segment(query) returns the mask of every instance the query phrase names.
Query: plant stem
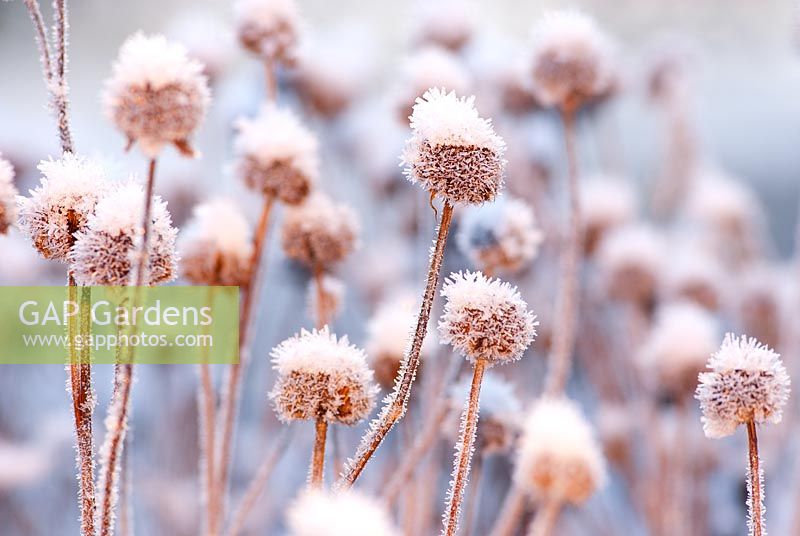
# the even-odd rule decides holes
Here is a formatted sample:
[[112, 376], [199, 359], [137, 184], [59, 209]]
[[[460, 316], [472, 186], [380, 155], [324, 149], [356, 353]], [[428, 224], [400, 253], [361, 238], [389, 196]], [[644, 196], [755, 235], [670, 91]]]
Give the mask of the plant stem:
[[324, 275], [322, 267], [318, 265], [316, 265], [313, 270], [313, 274], [316, 296], [316, 325], [317, 329], [322, 329], [325, 325], [329, 323], [328, 312], [328, 297], [324, 287], [323, 279]]
[[370, 459], [394, 425], [405, 413], [413, 384], [419, 364], [422, 343], [427, 331], [431, 308], [434, 299], [444, 255], [444, 249], [452, 217], [453, 207], [445, 200], [433, 253], [431, 256], [425, 291], [410, 351], [405, 357], [399, 372], [400, 377], [395, 384], [395, 388], [379, 417], [373, 422], [368, 431], [362, 439], [354, 458], [347, 463], [344, 473], [336, 484], [336, 488], [348, 488], [355, 482]]
[[483, 456], [481, 452], [478, 452], [473, 464], [472, 473], [471, 486], [467, 498], [465, 506], [465, 523], [463, 533], [466, 536], [470, 536], [474, 533], [478, 518], [480, 504], [479, 500], [483, 469]]
[[265, 99], [267, 102], [274, 103], [277, 98], [277, 75], [274, 68], [275, 63], [272, 58], [265, 59]]
[[212, 383], [209, 364], [206, 360], [198, 366], [200, 381], [198, 393], [198, 407], [200, 414], [201, 427], [199, 436], [200, 446], [200, 468], [205, 490], [202, 502], [206, 510], [206, 534], [213, 536], [212, 527], [217, 527], [217, 502], [214, 495], [215, 486], [215, 396]]
[[764, 532], [762, 475], [761, 474], [756, 426], [753, 420], [747, 422], [749, 463], [748, 472], [748, 499], [747, 503], [749, 511], [750, 527], [750, 532], [751, 536], [763, 536]]
[[557, 304], [558, 308], [549, 363], [544, 391], [546, 395], [555, 396], [563, 393], [569, 376], [576, 335], [579, 295], [579, 267], [581, 260], [581, 226], [580, 203], [578, 187], [578, 169], [575, 142], [574, 112], [565, 109], [562, 114], [569, 171], [568, 176], [568, 189], [570, 205], [570, 211], [568, 235], [561, 254], [561, 271], [562, 275], [561, 286]]
[[529, 527], [528, 536], [550, 536], [553, 532], [555, 526], [562, 506], [560, 501], [549, 499], [542, 504], [540, 509], [536, 513]]
[[42, 69], [45, 82], [49, 91], [53, 74], [50, 49], [49, 41], [46, 34], [45, 25], [38, 0], [24, 0], [24, 3], [29, 13], [34, 29], [34, 34], [40, 54], [40, 60], [42, 64]]
[[148, 258], [150, 226], [151, 222], [152, 202], [154, 188], [156, 165], [156, 159], [152, 158], [149, 162], [148, 169], [148, 175], [145, 192], [144, 207], [141, 223], [142, 237], [140, 248], [137, 258], [137, 263], [135, 271], [135, 287], [141, 287], [145, 282], [145, 272]]
[[328, 423], [322, 417], [318, 417], [315, 424], [315, 440], [313, 448], [309, 483], [311, 488], [321, 488], [323, 483], [324, 473], [324, 462]]
[[454, 464], [453, 479], [449, 493], [445, 514], [443, 535], [454, 536], [458, 529], [461, 502], [467, 485], [477, 428], [479, 409], [480, 389], [486, 366], [486, 360], [479, 359], [475, 362], [472, 382], [468, 400], [462, 419], [461, 433], [458, 442]]
[[68, 86], [66, 82], [66, 70], [68, 59], [67, 51], [68, 15], [66, 0], [54, 0], [53, 4], [56, 22], [54, 28], [55, 48], [55, 77], [52, 81], [54, 85], [51, 89], [54, 109], [62, 147], [65, 152], [73, 152], [73, 143], [69, 125], [68, 104]]
[[507, 494], [505, 498], [499, 515], [494, 524], [490, 533], [491, 536], [512, 536], [516, 533], [520, 519], [523, 515], [525, 511], [526, 501], [526, 497], [523, 491], [517, 486], [512, 484], [512, 487]]

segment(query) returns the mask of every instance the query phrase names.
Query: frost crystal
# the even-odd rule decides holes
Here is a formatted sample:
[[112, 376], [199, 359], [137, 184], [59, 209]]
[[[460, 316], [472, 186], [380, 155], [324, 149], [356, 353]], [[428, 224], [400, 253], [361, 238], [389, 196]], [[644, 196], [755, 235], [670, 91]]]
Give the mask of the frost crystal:
[[17, 213], [16, 198], [18, 192], [14, 184], [15, 173], [13, 168], [7, 160], [3, 159], [0, 153], [0, 234], [7, 234], [9, 227], [13, 225], [17, 218]]
[[239, 40], [243, 47], [253, 53], [271, 61], [278, 61], [289, 64], [294, 62], [300, 22], [295, 0], [237, 0], [234, 5], [236, 24]]
[[341, 491], [334, 494], [318, 490], [308, 490], [303, 492], [288, 509], [287, 520], [290, 536], [400, 536], [401, 532], [395, 527], [389, 514], [381, 503], [376, 500], [355, 491]]
[[248, 187], [292, 205], [300, 203], [307, 197], [318, 177], [319, 173], [317, 140], [310, 131], [304, 127], [291, 111], [268, 104], [263, 107], [258, 115], [252, 119], [240, 119], [236, 125], [238, 132], [234, 143], [237, 156], [236, 165], [237, 173]]
[[[123, 286], [131, 283], [131, 275], [137, 260], [143, 232], [141, 223], [144, 207], [144, 190], [139, 184], [127, 183], [120, 186], [98, 202], [94, 213], [88, 220], [84, 229], [76, 234], [75, 246], [71, 255], [72, 267], [77, 282], [81, 285], [108, 285]], [[175, 251], [176, 229], [172, 227], [170, 214], [160, 197], [153, 196], [145, 281], [149, 285], [169, 282], [176, 277], [177, 261]]]
[[501, 187], [506, 162], [503, 157], [505, 150], [505, 143], [494, 131], [490, 121], [480, 117], [474, 106], [474, 97], [456, 97], [455, 93], [435, 88], [429, 90], [415, 102], [410, 122], [414, 134], [407, 142], [402, 158], [405, 165], [405, 174], [412, 182], [419, 183], [434, 195], [439, 195], [452, 204], [477, 204], [494, 199]]
[[242, 286], [249, 279], [253, 249], [250, 228], [240, 209], [230, 200], [220, 199], [196, 206], [192, 217], [180, 236], [179, 247], [182, 260], [182, 272], [185, 278], [194, 284]]
[[439, 325], [439, 331], [442, 344], [450, 344], [472, 361], [484, 358], [490, 365], [499, 364], [520, 359], [535, 337], [537, 323], [535, 315], [528, 311], [516, 288], [497, 279], [489, 279], [479, 272], [460, 272], [451, 274], [444, 284], [441, 293], [447, 299]]
[[377, 388], [373, 383], [373, 372], [367, 367], [365, 352], [350, 344], [346, 336], [338, 339], [326, 327], [321, 330], [303, 331], [299, 334], [284, 341], [271, 351], [273, 366], [279, 376], [270, 395], [279, 418], [283, 421], [300, 420], [314, 420], [322, 416], [326, 421], [352, 425], [367, 417], [374, 404]]
[[781, 422], [783, 407], [788, 399], [790, 391], [790, 378], [778, 354], [753, 338], [737, 337], [729, 333], [716, 353], [711, 356], [707, 366], [712, 371], [700, 373], [696, 396], [700, 403], [703, 414], [702, 419], [705, 435], [710, 438], [718, 438], [733, 434], [738, 425], [753, 421], [758, 424]]
[[69, 253], [75, 241], [74, 233], [85, 228], [87, 220], [93, 213], [98, 200], [108, 189], [105, 170], [95, 161], [66, 152], [60, 159], [43, 161], [37, 166], [42, 175], [41, 184], [30, 192], [30, 197], [17, 197], [19, 213], [19, 227], [31, 240], [34, 246], [45, 258], [67, 262]]

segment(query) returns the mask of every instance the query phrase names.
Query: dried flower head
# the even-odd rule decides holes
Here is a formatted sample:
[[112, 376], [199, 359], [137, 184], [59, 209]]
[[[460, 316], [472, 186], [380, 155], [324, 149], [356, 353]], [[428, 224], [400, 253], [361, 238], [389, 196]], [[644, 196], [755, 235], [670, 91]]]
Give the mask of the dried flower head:
[[615, 80], [611, 41], [597, 26], [592, 19], [576, 11], [557, 11], [547, 14], [535, 27], [531, 66], [535, 91], [542, 104], [574, 110], [589, 101], [600, 97], [610, 90]]
[[584, 238], [584, 249], [587, 255], [592, 255], [601, 241], [608, 232], [615, 228], [628, 223], [633, 220], [637, 212], [637, 206], [636, 197], [629, 184], [621, 179], [608, 176], [592, 176], [581, 182], [580, 189], [580, 196]]
[[0, 234], [6, 234], [17, 218], [17, 213], [16, 198], [18, 192], [14, 184], [14, 180], [15, 174], [12, 165], [0, 155]]
[[198, 60], [204, 66], [204, 73], [212, 83], [222, 75], [232, 62], [236, 53], [232, 32], [227, 22], [222, 20], [215, 12], [192, 6], [181, 12], [170, 21], [165, 32], [169, 39], [183, 44], [187, 48], [189, 56]]
[[300, 262], [311, 268], [328, 268], [332, 265], [341, 261], [355, 249], [358, 240], [359, 226], [355, 215], [350, 208], [342, 204], [336, 204], [326, 195], [316, 191], [301, 205], [289, 207], [285, 214], [282, 231], [282, 246], [287, 257]]
[[505, 150], [505, 143], [494, 131], [490, 121], [480, 117], [474, 106], [474, 97], [456, 97], [455, 93], [433, 88], [416, 100], [410, 120], [413, 135], [407, 142], [402, 158], [405, 165], [405, 174], [412, 182], [419, 183], [434, 196], [441, 196], [451, 204], [477, 204], [493, 200], [500, 190], [506, 162], [503, 157]]
[[415, 16], [416, 24], [416, 42], [422, 45], [431, 44], [445, 48], [455, 52], [460, 50], [471, 40], [477, 24], [475, 13], [467, 1], [461, 0], [443, 0], [435, 2], [418, 2]]
[[537, 498], [564, 501], [580, 505], [604, 484], [606, 476], [605, 462], [599, 445], [589, 424], [574, 403], [564, 398], [543, 398], [534, 403], [525, 423], [514, 474], [516, 483]]
[[500, 197], [493, 203], [485, 205], [468, 207], [463, 214], [457, 241], [460, 250], [480, 269], [494, 273], [500, 271], [516, 272], [523, 268], [535, 258], [543, 238], [543, 233], [537, 224], [532, 208], [523, 201], [513, 198]]
[[193, 155], [188, 139], [202, 122], [210, 100], [210, 93], [202, 64], [188, 57], [187, 51], [182, 45], [170, 42], [161, 35], [147, 36], [137, 32], [123, 43], [117, 59], [113, 64], [111, 77], [106, 81], [103, 102], [107, 116], [127, 138], [130, 144], [138, 143], [141, 150], [150, 158], [155, 158], [165, 145], [171, 144], [184, 154]]
[[479, 272], [460, 272], [451, 274], [443, 286], [441, 293], [447, 300], [438, 326], [442, 343], [451, 345], [473, 362], [479, 359], [486, 360], [490, 365], [503, 363], [520, 359], [535, 337], [538, 323], [534, 314], [529, 311], [516, 288], [498, 279], [489, 279]]
[[756, 224], [761, 212], [759, 202], [753, 192], [742, 183], [718, 170], [706, 169], [700, 171], [698, 179], [687, 200], [686, 211], [691, 218], [725, 235], [745, 233]]
[[735, 283], [735, 305], [738, 316], [738, 322], [742, 329], [770, 347], [776, 347], [789, 335], [786, 330], [791, 330], [791, 324], [786, 325], [787, 309], [794, 307], [795, 296], [792, 290], [795, 283], [795, 270], [785, 270], [778, 266], [759, 263], [745, 268], [738, 274]]
[[235, 139], [236, 165], [237, 173], [248, 187], [292, 205], [300, 203], [309, 195], [319, 175], [317, 151], [318, 147], [316, 138], [305, 128], [291, 111], [269, 104], [264, 106], [254, 119], [240, 119], [236, 125], [238, 132]]
[[329, 422], [352, 425], [366, 418], [372, 409], [378, 389], [373, 383], [373, 374], [367, 365], [365, 352], [350, 344], [346, 336], [338, 338], [326, 328], [309, 332], [304, 330], [275, 347], [271, 353], [273, 367], [277, 372], [278, 378], [270, 396], [275, 406], [276, 412], [281, 421], [302, 420], [315, 420], [320, 417]]
[[682, 399], [694, 390], [697, 376], [703, 369], [709, 355], [715, 350], [719, 327], [714, 316], [698, 306], [687, 302], [679, 302], [663, 306], [657, 312], [654, 325], [643, 347], [641, 358], [642, 365], [653, 372], [659, 388], [676, 399]]
[[[89, 217], [84, 229], [76, 233], [75, 245], [70, 258], [76, 282], [81, 285], [98, 285], [121, 286], [131, 284], [132, 275], [137, 262], [143, 231], [141, 224], [144, 208], [144, 191], [141, 185], [131, 182], [120, 186], [100, 200], [95, 207], [95, 212]], [[144, 280], [148, 286], [172, 281], [177, 275], [177, 260], [175, 249], [177, 231], [171, 224], [171, 218], [164, 202], [156, 195], [152, 200], [150, 228], [148, 242], [146, 272]]]
[[279, 62], [291, 65], [294, 61], [300, 23], [300, 19], [295, 0], [237, 0], [234, 5], [236, 25], [239, 40], [244, 48], [266, 60]]
[[181, 267], [183, 276], [193, 284], [242, 286], [249, 279], [253, 250], [250, 228], [241, 211], [232, 201], [225, 199], [219, 199], [195, 206], [193, 214], [180, 236], [179, 245], [182, 260]]
[[108, 189], [105, 170], [95, 161], [66, 152], [59, 160], [42, 161], [38, 167], [42, 175], [41, 184], [30, 192], [30, 197], [17, 197], [19, 213], [19, 227], [31, 240], [34, 246], [44, 258], [67, 262], [69, 253], [75, 241], [74, 233], [83, 230], [99, 199]]
[[647, 307], [652, 303], [661, 278], [664, 250], [662, 238], [655, 230], [645, 225], [631, 224], [614, 230], [605, 237], [599, 246], [597, 262], [609, 295], [616, 299], [628, 301]]
[[440, 87], [458, 94], [463, 94], [469, 91], [471, 83], [470, 76], [460, 59], [450, 51], [434, 46], [426, 46], [414, 52], [405, 59], [401, 67], [401, 84], [397, 91], [397, 104], [400, 116], [404, 123], [413, 112], [413, 107], [417, 98], [424, 94], [429, 88]]
[[692, 246], [680, 249], [668, 257], [668, 265], [663, 272], [663, 289], [665, 296], [669, 299], [684, 299], [692, 301], [711, 311], [717, 310], [723, 302], [726, 274], [717, 258], [698, 246]]
[[303, 492], [288, 508], [287, 523], [290, 536], [400, 536], [401, 532], [395, 527], [388, 512], [380, 502], [353, 490], [345, 490], [334, 493], [311, 489]]
[[753, 338], [737, 337], [730, 333], [725, 338], [719, 350], [710, 357], [707, 367], [712, 371], [700, 373], [696, 394], [703, 412], [702, 421], [705, 435], [710, 438], [718, 438], [733, 434], [738, 425], [752, 421], [758, 424], [780, 422], [783, 408], [790, 394], [790, 378], [778, 354]]

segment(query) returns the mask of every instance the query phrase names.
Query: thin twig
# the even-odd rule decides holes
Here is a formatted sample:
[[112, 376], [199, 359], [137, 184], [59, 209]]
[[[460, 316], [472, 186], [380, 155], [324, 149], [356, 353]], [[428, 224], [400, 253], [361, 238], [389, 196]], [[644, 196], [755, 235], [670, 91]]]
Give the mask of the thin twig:
[[309, 483], [311, 488], [321, 488], [323, 483], [324, 475], [324, 465], [328, 423], [323, 417], [318, 417], [315, 423], [315, 438], [310, 469], [310, 478]]
[[156, 166], [156, 159], [152, 158], [149, 162], [148, 169], [148, 175], [145, 192], [144, 207], [141, 223], [142, 234], [142, 238], [137, 257], [137, 263], [135, 272], [135, 287], [141, 287], [145, 282], [145, 275], [149, 250], [148, 246], [151, 223], [152, 201], [154, 191], [154, 187]]
[[513, 536], [516, 532], [520, 524], [520, 520], [525, 512], [526, 501], [526, 497], [524, 492], [521, 488], [514, 484], [507, 494], [505, 498], [498, 517], [496, 520], [490, 533], [491, 536]]
[[764, 532], [763, 499], [762, 477], [760, 464], [756, 426], [753, 420], [747, 421], [749, 463], [748, 470], [748, 499], [747, 503], [749, 514], [750, 532], [751, 536], [763, 536]]
[[550, 536], [553, 532], [562, 507], [561, 501], [550, 499], [543, 503], [531, 522], [527, 536]]
[[42, 69], [45, 82], [49, 92], [53, 74], [50, 48], [44, 21], [38, 1], [39, 0], [23, 0], [30, 16], [34, 27], [34, 34], [40, 54], [40, 60], [42, 64]]
[[66, 0], [54, 0], [53, 5], [55, 16], [54, 34], [55, 44], [55, 59], [53, 84], [51, 88], [54, 109], [62, 147], [65, 152], [73, 152], [73, 144], [69, 121], [69, 105], [68, 94], [69, 88], [66, 80], [67, 62], [68, 64], [67, 43], [69, 26], [67, 4]]
[[362, 439], [355, 456], [346, 466], [345, 471], [335, 485], [337, 489], [350, 487], [357, 479], [370, 459], [394, 425], [405, 413], [413, 384], [419, 364], [422, 343], [427, 332], [429, 317], [437, 286], [444, 255], [444, 250], [452, 217], [453, 207], [445, 200], [434, 249], [431, 256], [426, 286], [413, 340], [411, 347], [404, 359], [395, 383], [394, 391], [389, 397], [379, 417], [371, 423], [370, 428]]
[[316, 325], [317, 329], [322, 329], [330, 320], [328, 316], [329, 312], [328, 302], [329, 298], [324, 287], [324, 273], [322, 268], [320, 265], [316, 265], [313, 270], [313, 277], [316, 295]]
[[483, 471], [483, 456], [481, 452], [478, 452], [473, 464], [471, 482], [471, 486], [468, 492], [465, 507], [465, 524], [463, 530], [464, 536], [471, 536], [474, 532], [477, 524], [480, 504], [479, 498], [480, 498], [482, 475]]
[[201, 454], [200, 459], [200, 467], [205, 491], [202, 502], [206, 510], [206, 534], [213, 535], [212, 528], [217, 526], [217, 515], [216, 508], [218, 504], [214, 496], [215, 482], [215, 396], [212, 384], [209, 363], [206, 361], [199, 364], [199, 371], [200, 383], [198, 391], [198, 405], [200, 413], [201, 430], [199, 436]]

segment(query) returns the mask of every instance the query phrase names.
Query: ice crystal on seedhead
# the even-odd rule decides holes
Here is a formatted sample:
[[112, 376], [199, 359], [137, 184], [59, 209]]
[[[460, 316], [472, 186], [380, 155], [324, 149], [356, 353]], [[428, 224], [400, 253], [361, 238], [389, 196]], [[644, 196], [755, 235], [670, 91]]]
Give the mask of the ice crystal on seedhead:
[[196, 284], [241, 286], [246, 283], [250, 274], [253, 249], [250, 228], [241, 211], [231, 200], [219, 199], [195, 207], [192, 217], [180, 235], [179, 246], [182, 260], [181, 265], [183, 275], [189, 281]]
[[712, 354], [707, 366], [711, 371], [700, 373], [696, 396], [700, 403], [703, 414], [702, 419], [705, 435], [711, 439], [731, 435], [738, 425], [753, 421], [758, 424], [781, 422], [783, 407], [788, 399], [790, 391], [790, 378], [778, 354], [755, 339], [744, 336], [738, 337], [728, 333], [717, 353]]
[[[137, 265], [143, 231], [141, 224], [144, 208], [144, 189], [137, 183], [126, 183], [107, 195], [98, 202], [93, 215], [89, 218], [84, 230], [77, 233], [71, 259], [76, 281], [81, 285], [115, 285], [120, 286], [132, 284], [132, 273]], [[145, 284], [152, 285], [168, 282], [176, 277], [177, 261], [175, 251], [176, 229], [172, 227], [170, 214], [160, 197], [153, 196], [148, 244]]]
[[548, 13], [534, 28], [531, 66], [535, 91], [540, 101], [546, 105], [567, 108], [575, 108], [590, 100], [597, 98], [612, 89], [614, 81], [614, 69], [612, 57], [612, 46], [609, 38], [600, 30], [592, 19], [579, 12], [567, 10]]
[[108, 187], [105, 170], [95, 161], [69, 153], [65, 153], [57, 160], [42, 161], [37, 168], [42, 174], [40, 185], [29, 192], [30, 197], [17, 197], [19, 213], [19, 227], [31, 240], [34, 246], [44, 258], [67, 262], [69, 253], [75, 241], [74, 233], [85, 228], [88, 219], [94, 211], [98, 199], [107, 191]]
[[334, 493], [317, 490], [306, 490], [290, 505], [287, 515], [287, 523], [290, 536], [400, 536], [400, 532], [394, 525], [388, 512], [379, 501], [353, 490], [345, 490]]
[[479, 272], [460, 272], [451, 274], [444, 284], [441, 293], [447, 300], [438, 326], [442, 344], [450, 344], [472, 361], [483, 359], [492, 365], [520, 359], [535, 337], [538, 323], [534, 314], [529, 311], [516, 288], [498, 279], [489, 279]]
[[494, 131], [491, 121], [480, 117], [474, 105], [474, 97], [457, 97], [454, 92], [446, 93], [443, 89], [433, 88], [416, 100], [410, 120], [413, 136], [408, 140], [402, 157], [405, 167], [404, 173], [412, 182], [419, 183], [433, 195], [439, 195], [452, 204], [477, 204], [493, 200], [500, 190], [506, 163], [504, 159], [505, 143]]
[[319, 168], [317, 152], [318, 148], [317, 140], [311, 132], [301, 124], [299, 120], [291, 111], [269, 104], [264, 106], [254, 119], [240, 119], [236, 125], [238, 132], [234, 142], [237, 156], [236, 167], [238, 174], [248, 187], [292, 205], [300, 203], [307, 197], [319, 175]]
[[325, 421], [352, 425], [367, 417], [374, 404], [377, 388], [373, 383], [373, 374], [367, 365], [365, 352], [350, 344], [346, 336], [337, 339], [326, 327], [321, 330], [303, 331], [284, 341], [271, 351], [273, 367], [277, 372], [278, 378], [270, 395], [279, 418], [283, 421], [300, 420], [314, 420], [321, 416]]
[[161, 35], [147, 36], [137, 32], [123, 43], [117, 59], [113, 64], [111, 77], [106, 81], [103, 102], [107, 115], [132, 144], [136, 142], [147, 156], [153, 158], [159, 154], [164, 145], [173, 144], [184, 154], [192, 154], [189, 144], [189, 138], [202, 122], [210, 100], [210, 93], [202, 64], [188, 57], [186, 49], [182, 45], [170, 42]]
[[332, 265], [343, 260], [357, 246], [359, 228], [356, 216], [350, 208], [342, 204], [337, 204], [324, 194], [317, 192], [307, 198], [303, 204], [290, 207], [286, 210], [282, 231], [282, 246], [287, 257], [300, 262], [311, 268], [328, 268]]
[[664, 246], [662, 238], [654, 228], [640, 224], [631, 224], [614, 230], [606, 235], [600, 244], [597, 259], [598, 265], [609, 295], [616, 299], [628, 300], [645, 306], [651, 302], [661, 279], [664, 260]]
[[237, 32], [240, 42], [244, 48], [265, 59], [290, 64], [294, 62], [300, 22], [296, 2], [292, 0], [237, 0], [234, 5]]
[[414, 52], [405, 59], [401, 67], [401, 84], [397, 91], [397, 103], [404, 121], [411, 115], [415, 101], [430, 88], [435, 87], [445, 88], [458, 94], [464, 94], [469, 90], [471, 81], [469, 74], [459, 58], [453, 53], [435, 46], [428, 46]]
[[523, 201], [512, 198], [500, 197], [493, 203], [480, 206], [470, 206], [464, 211], [461, 221], [460, 231], [456, 238], [460, 250], [479, 268], [489, 271], [518, 271], [527, 265], [536, 255], [544, 236], [536, 221], [532, 208]]
[[3, 159], [0, 153], [0, 234], [6, 234], [10, 226], [12, 226], [17, 218], [17, 213], [16, 198], [18, 192], [14, 184], [15, 173], [13, 168], [7, 160]]
[[637, 212], [637, 206], [636, 197], [629, 184], [618, 178], [605, 176], [593, 176], [582, 182], [580, 188], [580, 196], [584, 233], [584, 248], [587, 254], [592, 254], [605, 235], [612, 229], [628, 223], [633, 220]]
[[514, 474], [516, 484], [538, 498], [570, 502], [574, 504], [581, 504], [604, 484], [606, 476], [605, 462], [599, 445], [590, 426], [575, 403], [565, 398], [543, 398], [535, 402], [525, 423]]
[[686, 302], [679, 302], [666, 305], [659, 309], [652, 329], [644, 345], [642, 356], [642, 363], [646, 369], [653, 371], [659, 387], [676, 397], [681, 398], [694, 390], [698, 373], [702, 371], [709, 356], [715, 349], [719, 328], [715, 318], [705, 310], [694, 304]]

